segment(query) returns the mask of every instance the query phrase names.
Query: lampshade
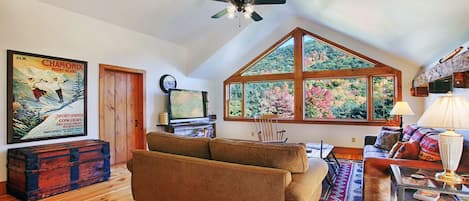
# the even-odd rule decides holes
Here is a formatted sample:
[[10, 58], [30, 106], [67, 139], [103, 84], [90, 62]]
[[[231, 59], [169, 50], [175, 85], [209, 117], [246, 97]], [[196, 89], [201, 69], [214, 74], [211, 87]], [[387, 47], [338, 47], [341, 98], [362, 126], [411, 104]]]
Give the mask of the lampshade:
[[396, 103], [390, 113], [392, 115], [414, 115], [414, 113], [407, 102], [403, 101], [400, 101]]
[[448, 95], [440, 97], [427, 109], [419, 120], [417, 124], [421, 126], [450, 129], [452, 130], [457, 129], [469, 129], [469, 101], [465, 97], [459, 96], [453, 96], [452, 94], [448, 94]]

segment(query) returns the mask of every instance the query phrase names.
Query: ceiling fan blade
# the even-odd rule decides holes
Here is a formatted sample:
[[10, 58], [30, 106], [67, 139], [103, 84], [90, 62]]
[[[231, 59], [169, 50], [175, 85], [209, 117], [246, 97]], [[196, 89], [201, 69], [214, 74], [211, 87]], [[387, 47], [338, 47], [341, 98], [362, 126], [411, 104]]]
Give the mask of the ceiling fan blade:
[[251, 17], [254, 21], [258, 22], [256, 21], [261, 21], [263, 19], [258, 13], [254, 11], [251, 15]]
[[228, 12], [228, 11], [226, 8], [222, 10], [215, 14], [216, 15], [211, 16], [211, 18], [216, 19], [217, 19], [227, 14]]
[[255, 3], [252, 3], [256, 5], [267, 4], [285, 4], [286, 2], [286, 0], [256, 0], [252, 1]]

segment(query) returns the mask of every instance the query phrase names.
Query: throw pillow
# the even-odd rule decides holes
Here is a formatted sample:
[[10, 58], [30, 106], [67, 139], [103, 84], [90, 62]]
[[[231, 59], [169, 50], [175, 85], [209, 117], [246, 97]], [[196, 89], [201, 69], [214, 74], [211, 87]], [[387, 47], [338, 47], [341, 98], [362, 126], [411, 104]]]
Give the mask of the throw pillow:
[[419, 152], [420, 148], [419, 143], [415, 141], [416, 142], [404, 142], [394, 156], [394, 159], [411, 159], [415, 160], [418, 159]]
[[376, 141], [374, 145], [375, 147], [387, 150], [391, 150], [392, 146], [398, 141], [400, 134], [400, 132], [384, 130], [381, 130], [381, 131], [377, 137]]
[[404, 129], [403, 134], [402, 141], [409, 141], [409, 140], [417, 129], [420, 127], [415, 124], [411, 124], [409, 125]]
[[403, 142], [399, 142], [398, 140], [398, 142], [394, 144], [394, 145], [389, 152], [388, 158], [393, 158], [395, 154], [400, 148], [402, 146]]
[[420, 142], [420, 148], [419, 157], [418, 155], [419, 160], [432, 161], [437, 161], [441, 160], [440, 153], [439, 154], [438, 134], [432, 133], [424, 136]]

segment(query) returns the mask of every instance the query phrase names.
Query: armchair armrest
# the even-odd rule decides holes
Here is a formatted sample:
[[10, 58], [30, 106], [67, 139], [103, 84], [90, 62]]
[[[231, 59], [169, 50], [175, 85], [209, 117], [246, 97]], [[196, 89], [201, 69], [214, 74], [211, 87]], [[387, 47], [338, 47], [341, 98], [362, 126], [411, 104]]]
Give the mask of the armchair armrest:
[[[303, 173], [291, 173], [292, 179], [291, 183], [288, 186], [286, 190], [286, 196], [285, 200], [288, 201], [319, 200], [320, 195], [321, 193], [320, 189], [322, 188], [322, 181], [326, 176], [328, 171], [328, 167], [327, 163], [323, 160], [319, 158], [308, 158], [309, 167], [307, 171]], [[313, 199], [311, 196], [317, 194]]]
[[365, 136], [364, 143], [364, 145], [374, 145], [376, 141], [377, 137], [378, 136]]
[[383, 158], [376, 158], [370, 157], [372, 158], [365, 158], [364, 161], [364, 175], [375, 176], [381, 176], [389, 174], [388, 173], [388, 168], [389, 170], [391, 164], [410, 167], [421, 168], [443, 169], [441, 163], [418, 160], [401, 159]]

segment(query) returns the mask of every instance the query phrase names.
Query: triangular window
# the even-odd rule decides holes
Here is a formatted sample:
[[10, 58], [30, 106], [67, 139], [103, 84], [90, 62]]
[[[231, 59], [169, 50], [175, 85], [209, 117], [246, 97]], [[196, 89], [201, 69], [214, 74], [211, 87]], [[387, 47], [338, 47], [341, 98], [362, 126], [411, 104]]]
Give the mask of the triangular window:
[[267, 55], [259, 60], [244, 72], [243, 71], [242, 76], [259, 75], [277, 74], [286, 73], [292, 73], [294, 70], [294, 38], [290, 38], [290, 39], [286, 41], [279, 46]]
[[337, 70], [349, 69], [364, 68], [370, 68], [375, 66], [374, 64], [368, 61], [358, 57], [354, 55], [344, 51], [334, 46], [319, 40], [306, 34], [303, 38], [303, 49], [304, 55], [303, 59], [304, 69], [305, 72], [312, 71]]
[[390, 112], [396, 102], [402, 100], [402, 77], [400, 71], [332, 41], [300, 28], [296, 28], [224, 81], [224, 119], [236, 121], [251, 121], [262, 114], [276, 114], [283, 123], [310, 123], [331, 124], [364, 125], [376, 126], [381, 125], [398, 125], [399, 119], [395, 116], [391, 116]]

